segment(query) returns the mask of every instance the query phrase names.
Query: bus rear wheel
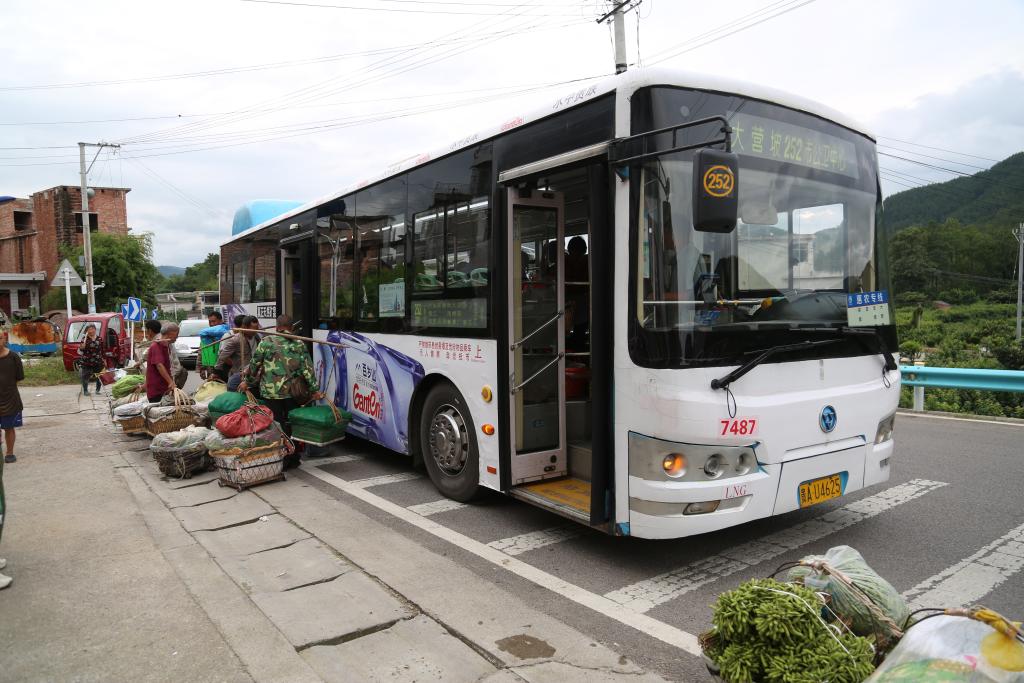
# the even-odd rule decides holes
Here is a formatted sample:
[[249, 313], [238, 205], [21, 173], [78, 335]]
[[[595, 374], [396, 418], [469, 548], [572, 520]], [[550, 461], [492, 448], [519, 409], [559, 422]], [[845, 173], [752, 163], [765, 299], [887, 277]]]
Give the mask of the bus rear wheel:
[[477, 495], [479, 482], [479, 459], [475, 433], [469, 409], [460, 393], [451, 385], [441, 384], [431, 389], [424, 402], [420, 418], [420, 445], [422, 457], [430, 478], [438, 491], [447, 497], [460, 502], [468, 502]]

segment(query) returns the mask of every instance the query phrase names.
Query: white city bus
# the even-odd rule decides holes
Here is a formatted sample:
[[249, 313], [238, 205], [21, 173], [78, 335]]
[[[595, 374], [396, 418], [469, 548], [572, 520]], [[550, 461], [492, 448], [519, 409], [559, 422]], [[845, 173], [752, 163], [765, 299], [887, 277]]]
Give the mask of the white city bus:
[[[651, 538], [683, 537], [807, 507], [888, 480], [900, 376], [890, 352], [897, 347], [887, 293], [886, 246], [877, 222], [880, 199], [875, 145], [869, 134], [841, 113], [775, 90], [698, 75], [648, 70], [624, 74], [560, 97], [546, 108], [390, 167], [380, 176], [249, 228], [221, 246], [222, 300], [227, 316], [249, 311], [269, 323], [277, 312], [290, 313], [302, 334], [345, 344], [347, 348], [313, 345], [316, 372], [332, 401], [354, 415], [348, 432], [414, 457], [443, 495], [466, 502], [482, 488], [494, 489], [610, 533]], [[706, 221], [718, 197], [732, 201], [732, 208]]]

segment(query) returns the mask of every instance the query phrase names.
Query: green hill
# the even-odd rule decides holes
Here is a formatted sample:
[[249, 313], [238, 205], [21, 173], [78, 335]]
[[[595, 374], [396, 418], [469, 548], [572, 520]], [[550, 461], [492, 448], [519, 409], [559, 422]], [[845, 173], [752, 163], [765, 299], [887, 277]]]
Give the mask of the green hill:
[[994, 165], [988, 170], [976, 174], [901, 192], [889, 196], [883, 203], [883, 225], [893, 233], [909, 226], [924, 226], [930, 223], [941, 223], [954, 218], [962, 224], [997, 223], [1015, 225], [1024, 218], [1024, 151], [1013, 155]]

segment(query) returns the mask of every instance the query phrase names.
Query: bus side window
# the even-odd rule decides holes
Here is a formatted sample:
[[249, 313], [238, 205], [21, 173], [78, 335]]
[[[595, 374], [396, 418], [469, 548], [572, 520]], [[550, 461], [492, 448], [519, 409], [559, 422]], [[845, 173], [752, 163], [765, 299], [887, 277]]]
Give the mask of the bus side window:
[[352, 217], [348, 215], [342, 204], [339, 213], [318, 218], [317, 255], [319, 265], [320, 291], [319, 314], [322, 324], [331, 329], [351, 329], [353, 318], [352, 298], [353, 294], [354, 240]]
[[404, 330], [405, 310], [405, 244], [406, 177], [402, 176], [356, 193], [356, 220], [358, 268], [355, 293], [357, 314], [357, 328], [364, 331], [400, 332]]

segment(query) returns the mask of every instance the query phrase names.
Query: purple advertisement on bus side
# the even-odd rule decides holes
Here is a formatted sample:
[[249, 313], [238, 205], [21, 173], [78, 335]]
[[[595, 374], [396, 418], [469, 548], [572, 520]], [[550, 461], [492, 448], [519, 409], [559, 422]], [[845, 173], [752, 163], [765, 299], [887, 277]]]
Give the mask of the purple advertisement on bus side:
[[331, 331], [326, 340], [345, 345], [346, 349], [317, 344], [318, 358], [316, 370], [321, 387], [326, 390], [333, 385], [335, 393], [331, 397], [337, 407], [347, 410], [353, 417], [347, 431], [402, 453], [409, 454], [409, 403], [415, 388], [424, 376], [424, 368], [419, 362], [406, 355], [355, 332]]

